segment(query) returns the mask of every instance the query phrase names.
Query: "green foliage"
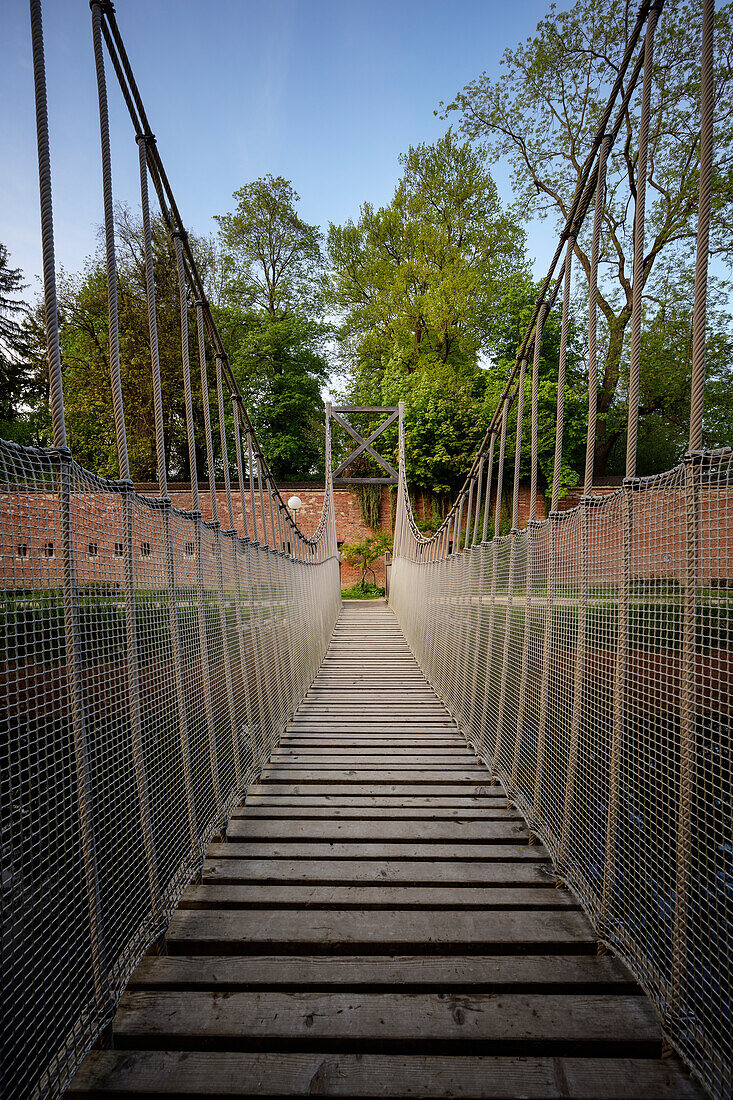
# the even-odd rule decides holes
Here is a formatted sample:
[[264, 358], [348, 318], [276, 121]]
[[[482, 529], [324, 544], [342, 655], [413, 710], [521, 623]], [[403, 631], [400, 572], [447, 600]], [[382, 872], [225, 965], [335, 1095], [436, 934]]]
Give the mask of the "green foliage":
[[[633, 22], [627, 0], [578, 0], [568, 11], [552, 11], [539, 22], [535, 36], [503, 54], [503, 74], [495, 82], [486, 73], [467, 85], [445, 109], [445, 115], [458, 111], [462, 135], [485, 146], [491, 156], [510, 158], [518, 211], [551, 217], [563, 225], [577, 183], [586, 150], [599, 119]], [[656, 34], [650, 130], [646, 249], [643, 272], [644, 287], [649, 300], [664, 301], [663, 285], [672, 269], [683, 275], [690, 266], [697, 214], [699, 108], [701, 5], [693, 0], [668, 0]], [[627, 194], [636, 187], [640, 93], [636, 90], [622, 134], [609, 159], [606, 205], [601, 245], [599, 308], [601, 316], [601, 380], [598, 398], [599, 424], [596, 442], [596, 473], [602, 473], [625, 427], [624, 355], [631, 312], [632, 239], [634, 206]], [[733, 33], [733, 4], [717, 5], [715, 40], [715, 151], [712, 248], [720, 257], [732, 258], [733, 176], [730, 167], [733, 142], [733, 74], [728, 57]], [[577, 242], [575, 253], [586, 278], [590, 267], [590, 220]], [[657, 391], [653, 400], [643, 403], [639, 413], [656, 421], [658, 438], [661, 413]], [[673, 344], [663, 350], [664, 369], [678, 375]], [[652, 366], [644, 385], [656, 390]], [[639, 435], [642, 448], [648, 436], [645, 427]], [[653, 464], [651, 452], [641, 463]]]
[[[117, 477], [118, 465], [110, 379], [106, 271], [100, 254], [88, 259], [83, 272], [73, 276], [61, 271], [59, 279], [59, 312], [68, 443], [78, 461], [101, 476]], [[154, 481], [157, 477], [154, 411], [142, 225], [126, 206], [116, 208], [120, 364], [132, 479]], [[153, 259], [166, 447], [170, 475], [188, 480], [190, 476], [181, 363], [180, 313], [175, 258], [162, 218], [153, 219]], [[189, 312], [191, 374], [197, 441], [197, 463], [200, 474], [206, 469], [195, 315], [193, 308]], [[33, 375], [47, 383], [48, 369], [41, 303], [29, 328], [29, 360]], [[211, 268], [209, 244], [190, 235], [189, 240], [205, 277]]]
[[377, 209], [365, 202], [357, 222], [328, 228], [332, 299], [341, 316], [340, 349], [348, 369], [350, 396], [360, 403], [390, 405], [405, 400], [408, 476], [412, 484], [443, 492], [456, 485], [483, 432], [484, 375], [477, 363], [480, 356], [492, 355], [497, 346], [497, 318], [504, 314], [508, 286], [530, 286], [524, 262], [524, 235], [517, 221], [504, 211], [481, 154], [449, 132], [435, 144], [412, 147], [401, 159], [403, 174], [390, 205]]
[[373, 567], [376, 561], [392, 548], [392, 539], [390, 535], [382, 530], [351, 544], [344, 545], [341, 550], [342, 556], [355, 568], [361, 570], [361, 584], [365, 585], [367, 573], [371, 573], [376, 584], [376, 576]]
[[33, 443], [37, 441], [34, 420], [26, 404], [34, 395], [34, 380], [28, 368], [27, 355], [27, 309], [21, 294], [26, 288], [21, 271], [10, 266], [8, 249], [0, 242], [0, 437], [20, 443]]
[[263, 310], [274, 317], [295, 311], [313, 315], [319, 308], [318, 292], [322, 269], [320, 229], [301, 220], [295, 208], [300, 198], [289, 181], [268, 174], [235, 191], [232, 197], [237, 201], [234, 211], [217, 217], [224, 269], [227, 296], [236, 298], [242, 310]]
[[301, 314], [289, 313], [274, 317], [264, 311], [242, 311], [234, 301], [215, 308], [215, 316], [226, 346], [230, 349], [230, 362], [271, 468], [277, 480], [306, 477], [323, 470], [323, 407], [320, 390], [328, 379], [329, 367], [323, 349], [327, 328]]
[[221, 250], [219, 303], [216, 313], [235, 376], [246, 400], [273, 473], [277, 479], [300, 478], [323, 470], [323, 406], [320, 392], [330, 373], [324, 345], [332, 330], [323, 320], [321, 234], [317, 227], [304, 223], [295, 209], [299, 198], [289, 181], [267, 175], [234, 192], [235, 211], [218, 217]]
[[349, 587], [342, 588], [341, 594], [343, 599], [375, 599], [384, 597], [385, 593], [385, 589], [370, 582], [359, 582]]
[[373, 529], [377, 528], [379, 524], [379, 510], [381, 498], [381, 491], [382, 487], [379, 485], [355, 485], [362, 521], [369, 527]]

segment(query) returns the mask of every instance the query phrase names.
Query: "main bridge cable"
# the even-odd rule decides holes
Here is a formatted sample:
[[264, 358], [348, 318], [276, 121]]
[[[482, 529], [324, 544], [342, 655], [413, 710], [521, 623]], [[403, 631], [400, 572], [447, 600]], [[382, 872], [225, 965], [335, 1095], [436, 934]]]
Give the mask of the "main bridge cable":
[[497, 431], [505, 400], [516, 398], [517, 386], [512, 389], [521, 365], [522, 357], [529, 354], [541, 308], [544, 304], [547, 316], [556, 302], [563, 280], [565, 263], [552, 284], [555, 269], [568, 240], [576, 241], [600, 182], [599, 177], [605, 178], [605, 162], [624, 121], [628, 107], [644, 67], [644, 49], [640, 50], [632, 69], [627, 86], [621, 98], [613, 125], [609, 130], [608, 124], [644, 27], [651, 13], [655, 12], [655, 24], [661, 14], [666, 0], [645, 0], [641, 5], [620, 66], [581, 172], [556, 250], [535, 302], [532, 313], [512, 367], [489, 424], [463, 484], [441, 526], [430, 538], [425, 538], [416, 526], [416, 533], [420, 542], [428, 542], [438, 537], [443, 527], [451, 522], [475, 474], [478, 463], [493, 433]]
[[[192, 288], [195, 300], [201, 302], [204, 324], [216, 357], [221, 360], [222, 375], [233, 403], [238, 403], [246, 434], [251, 435], [255, 454], [263, 470], [263, 474], [276, 498], [279, 512], [289, 525], [294, 536], [313, 547], [319, 541], [325, 527], [325, 515], [321, 516], [316, 532], [309, 538], [300, 529], [292, 517], [273, 477], [232, 370], [227, 352], [210, 308], [202, 278], [192, 251], [179, 209], [155, 140], [116, 19], [114, 6], [111, 0], [91, 0], [100, 9], [102, 34], [138, 141], [143, 138], [147, 163], [159, 203], [162, 216], [170, 237], [180, 234], [183, 267], [187, 282]], [[324, 511], [328, 506], [330, 493], [324, 493]]]

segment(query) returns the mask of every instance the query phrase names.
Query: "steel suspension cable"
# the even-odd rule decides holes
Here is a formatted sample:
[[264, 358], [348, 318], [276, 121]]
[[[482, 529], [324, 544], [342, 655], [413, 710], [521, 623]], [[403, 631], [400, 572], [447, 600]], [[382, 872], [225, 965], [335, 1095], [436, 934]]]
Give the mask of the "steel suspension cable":
[[710, 228], [713, 181], [714, 74], [714, 34], [715, 0], [703, 0], [703, 12], [701, 60], [701, 110], [699, 194], [694, 307], [693, 312], [693, 340], [689, 448], [690, 452], [698, 451], [702, 445], [703, 405], [705, 370], [707, 293]]
[[642, 299], [645, 271], [644, 249], [650, 108], [653, 71], [654, 34], [660, 10], [655, 6], [650, 10], [645, 39], [641, 113], [639, 132], [635, 210], [634, 219], [634, 251], [632, 293], [632, 323], [629, 374], [626, 464], [626, 477], [636, 476], [641, 355]]

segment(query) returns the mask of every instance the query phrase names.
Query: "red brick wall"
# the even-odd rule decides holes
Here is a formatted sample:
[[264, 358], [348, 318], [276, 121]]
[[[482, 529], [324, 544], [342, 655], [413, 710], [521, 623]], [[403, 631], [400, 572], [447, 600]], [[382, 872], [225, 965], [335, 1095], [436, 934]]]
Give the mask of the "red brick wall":
[[[355, 542], [374, 532], [362, 522], [357, 493], [346, 487], [336, 487], [334, 491], [337, 537], [339, 544]], [[322, 512], [324, 490], [308, 485], [292, 484], [280, 490], [285, 501], [296, 494], [303, 504], [298, 513], [298, 523], [302, 531], [309, 536], [316, 530]], [[173, 506], [184, 510], [190, 508], [190, 486], [173, 484], [169, 485], [169, 493]], [[379, 511], [381, 528], [392, 532], [389, 487], [383, 487]], [[217, 487], [216, 493], [218, 516], [223, 528], [230, 526], [226, 493], [223, 487]], [[206, 486], [202, 484], [199, 490], [199, 498], [203, 519], [212, 519], [212, 507], [210, 495]], [[345, 587], [361, 579], [359, 573], [344, 560], [341, 565], [342, 583]], [[232, 491], [235, 527], [241, 534], [244, 526], [239, 492]], [[250, 537], [254, 537], [250, 494], [245, 492], [245, 507]], [[385, 586], [385, 563], [383, 557], [374, 566], [378, 585]], [[262, 533], [259, 500], [258, 496], [256, 508], [259, 539], [263, 538]], [[156, 492], [156, 486], [136, 485], [139, 491], [149, 494]], [[270, 507], [265, 497], [266, 511]], [[267, 519], [269, 531], [269, 509]]]
[[[20, 491], [8, 494], [0, 515], [0, 563], [5, 588], [37, 588], [61, 584], [61, 528], [57, 497], [52, 493]], [[683, 577], [686, 530], [685, 504], [681, 486], [671, 481], [665, 488], [655, 485], [634, 495], [633, 576], [658, 578]], [[121, 497], [114, 493], [77, 491], [71, 494], [79, 584], [120, 580], [124, 560], [117, 551], [125, 539]], [[733, 507], [733, 492], [700, 491], [700, 550], [699, 575], [701, 584], [733, 577], [733, 563], [728, 556], [726, 535]], [[619, 575], [623, 524], [619, 497], [598, 511], [592, 510], [589, 532], [591, 577], [600, 581]], [[133, 503], [138, 583], [154, 586], [165, 584], [165, 560], [160, 513], [144, 504]], [[361, 518], [356, 494], [346, 487], [334, 490], [338, 542], [352, 542], [369, 533]], [[560, 502], [563, 513], [562, 561], [558, 563], [570, 583], [577, 575], [580, 553], [578, 517], [566, 513], [577, 501], [578, 494], [571, 492]], [[173, 519], [172, 532], [181, 583], [193, 583], [193, 525], [186, 518]], [[288, 486], [283, 496], [299, 495], [303, 505], [298, 518], [303, 530], [309, 535], [318, 526], [324, 491], [308, 486]], [[171, 485], [171, 497], [176, 508], [190, 509], [190, 493], [187, 486]], [[383, 528], [391, 531], [390, 492], [384, 487], [379, 514]], [[229, 522], [225, 491], [221, 488], [217, 493], [220, 523], [227, 529]], [[523, 486], [520, 492], [520, 527], [526, 522], [529, 510], [529, 490]], [[211, 519], [210, 497], [202, 485], [199, 499], [204, 518]], [[343, 561], [341, 582], [346, 586], [359, 578], [355, 571]], [[242, 532], [241, 504], [236, 493], [233, 497], [235, 525]], [[427, 518], [428, 504], [418, 496], [414, 503], [419, 519]], [[384, 560], [376, 566], [377, 583], [384, 584]], [[537, 519], [544, 517], [543, 498], [537, 498]], [[146, 495], [154, 495], [154, 486], [140, 486]], [[248, 501], [249, 534], [254, 535]], [[208, 552], [205, 559], [208, 566], [214, 559]]]

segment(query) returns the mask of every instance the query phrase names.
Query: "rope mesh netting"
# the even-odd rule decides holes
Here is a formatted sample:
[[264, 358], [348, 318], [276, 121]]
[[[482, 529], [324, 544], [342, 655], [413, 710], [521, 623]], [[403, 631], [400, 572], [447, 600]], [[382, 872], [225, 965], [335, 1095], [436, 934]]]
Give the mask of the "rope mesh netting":
[[[236, 383], [108, 0], [91, 0], [99, 106], [109, 314], [109, 369], [121, 482], [105, 481], [76, 464], [67, 447], [55, 272], [48, 123], [40, 0], [31, 0], [49, 382], [55, 449], [35, 450], [0, 441], [0, 566], [3, 572], [0, 791], [2, 798], [3, 1096], [58, 1096], [105, 1027], [138, 960], [160, 937], [212, 839], [264, 764], [318, 670], [338, 613], [340, 598], [328, 411], [323, 514], [311, 539], [299, 531], [277, 489]], [[733, 450], [704, 450], [705, 303], [712, 186], [714, 0], [703, 0], [699, 211], [688, 453], [676, 470], [637, 478], [638, 398], [643, 359], [642, 290], [646, 172], [654, 35], [664, 0], [643, 0], [578, 182], [557, 249], [483, 443], [449, 514], [433, 537], [423, 537], [412, 513], [405, 464], [404, 409], [400, 407], [399, 478], [390, 600], [422, 669], [555, 861], [558, 877], [575, 891], [593, 922], [600, 942], [623, 958], [659, 1009], [665, 1035], [716, 1097], [731, 1089], [731, 905], [733, 901], [731, 750]], [[598, 383], [596, 303], [607, 166], [642, 74], [628, 398], [626, 478], [615, 492], [593, 488]], [[139, 153], [159, 498], [141, 497], [129, 479], [116, 295], [115, 238], [105, 48], [130, 115]], [[180, 301], [181, 363], [191, 484], [191, 512], [173, 509], [168, 491], [148, 188], [151, 181], [173, 247]], [[576, 507], [558, 511], [563, 450], [565, 379], [574, 249], [590, 208], [595, 207], [588, 279], [588, 417], [584, 493]], [[537, 520], [539, 363], [545, 320], [559, 299], [562, 303], [554, 470], [548, 519]], [[192, 357], [206, 395], [214, 359], [220, 455], [230, 454], [226, 425], [233, 424], [237, 490], [227, 460], [222, 463], [229, 530], [219, 525], [212, 404], [203, 401], [203, 426], [195, 424], [191, 385]], [[531, 418], [529, 523], [519, 527], [522, 432]], [[201, 519], [196, 449], [206, 455], [212, 522]], [[502, 503], [511, 511], [511, 534], [501, 536]], [[516, 441], [507, 461], [509, 425], [516, 423]], [[242, 532], [236, 532], [234, 496], [240, 508]]]
[[[659, 1009], [665, 1033], [715, 1095], [729, 1095], [731, 1066], [731, 910], [733, 901], [731, 739], [733, 709], [733, 453], [704, 455], [666, 474], [642, 479], [525, 528], [435, 561], [422, 560], [423, 547], [400, 514], [390, 600], [418, 662], [480, 756], [493, 771], [554, 859], [559, 877], [573, 889], [593, 921], [599, 938], [625, 961]], [[692, 589], [687, 588], [690, 565], [695, 575]]]
[[[104, 201], [110, 384], [120, 481], [105, 481], [76, 464], [67, 446], [55, 265], [50, 158], [41, 1], [30, 0], [36, 104], [49, 385], [55, 449], [35, 450], [0, 441], [0, 566], [3, 578], [0, 737], [2, 880], [2, 1096], [58, 1096], [68, 1085], [85, 1054], [103, 1032], [140, 957], [163, 936], [181, 894], [201, 866], [208, 845], [260, 771], [318, 671], [340, 609], [340, 591], [330, 454], [330, 420], [326, 418], [324, 498], [320, 522], [311, 538], [302, 534], [281, 497], [242, 400], [108, 0], [92, 0], [92, 28], [98, 91]], [[130, 474], [120, 352], [111, 150], [103, 48], [107, 47], [137, 139], [159, 497], [150, 499], [135, 492]], [[148, 180], [174, 247], [180, 310], [181, 370], [191, 483], [190, 513], [174, 509], [169, 498]], [[227, 529], [220, 524], [211, 410], [204, 399], [202, 424], [195, 423], [191, 381], [192, 359], [198, 359], [202, 394], [210, 395], [209, 372], [213, 357]], [[212, 521], [202, 520], [196, 463], [203, 435]], [[227, 423], [232, 423], [237, 489], [232, 491]], [[196, 339], [189, 330], [189, 316], [195, 306]]]
[[0, 560], [3, 578], [1, 759], [3, 890], [3, 1096], [56, 1095], [69, 1081], [82, 1056], [107, 1022], [137, 962], [165, 929], [183, 890], [201, 865], [207, 845], [260, 770], [319, 668], [341, 603], [330, 494], [326, 494], [327, 519], [307, 561], [256, 544], [117, 484], [98, 479], [64, 456], [0, 443]]
[[[654, 34], [664, 4], [642, 5], [630, 45], [624, 63], [631, 74], [612, 124], [613, 91], [582, 172], [574, 202], [512, 370], [465, 483], [437, 533], [424, 537], [412, 512], [406, 476], [404, 432], [400, 437], [400, 467], [391, 602], [419, 663], [471, 742], [552, 855], [559, 879], [576, 893], [595, 926], [599, 943], [623, 958], [658, 1008], [666, 1041], [678, 1051], [713, 1095], [726, 1098], [731, 1092], [731, 971], [733, 884], [731, 757], [733, 638], [733, 450], [704, 450], [705, 309], [712, 187], [714, 3], [702, 4], [699, 206], [688, 451], [679, 467], [657, 476], [636, 477], [640, 382], [643, 376], [643, 317], [644, 217]], [[643, 71], [634, 226], [634, 269], [627, 393], [626, 476], [616, 491], [595, 489], [593, 480], [598, 411], [596, 298], [608, 160], [634, 84]], [[575, 507], [559, 510], [572, 257], [583, 219], [595, 207], [588, 281], [588, 417], [583, 494]], [[539, 362], [546, 316], [559, 298], [562, 302], [553, 479], [547, 487], [548, 519], [537, 520]], [[528, 523], [520, 530], [520, 474], [527, 405], [531, 422]], [[511, 533], [501, 534], [502, 501], [511, 513]], [[513, 484], [505, 454], [513, 442]]]

